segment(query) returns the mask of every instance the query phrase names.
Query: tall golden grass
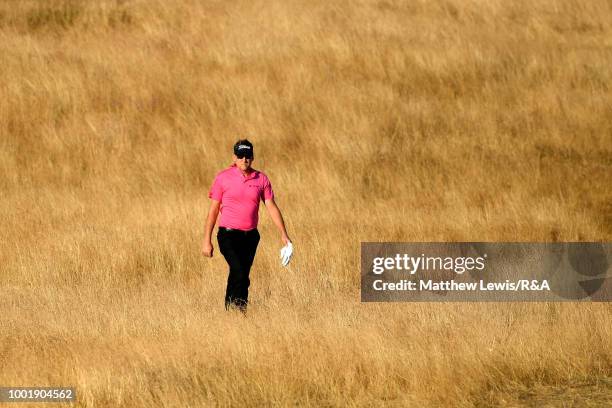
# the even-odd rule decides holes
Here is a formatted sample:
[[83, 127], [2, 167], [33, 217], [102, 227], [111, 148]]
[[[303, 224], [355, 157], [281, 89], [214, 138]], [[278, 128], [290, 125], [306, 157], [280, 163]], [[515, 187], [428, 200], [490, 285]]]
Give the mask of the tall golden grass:
[[[598, 384], [612, 375], [612, 309], [609, 304], [361, 304], [359, 300], [359, 241], [606, 241], [612, 237], [612, 198], [609, 180], [612, 168], [612, 5], [610, 1], [518, 0], [192, 1], [24, 1], [0, 0], [0, 272], [3, 293], [0, 297], [0, 386], [75, 386], [80, 407], [291, 405], [336, 406], [521, 405], [536, 387]], [[255, 167], [269, 174], [297, 251], [288, 270], [280, 267], [277, 255], [281, 245], [278, 233], [262, 208], [260, 227], [262, 238], [252, 273], [251, 303], [247, 319], [222, 309], [227, 266], [219, 254], [209, 260], [200, 256], [208, 189], [216, 172], [230, 163], [232, 142], [244, 136], [255, 142]]]

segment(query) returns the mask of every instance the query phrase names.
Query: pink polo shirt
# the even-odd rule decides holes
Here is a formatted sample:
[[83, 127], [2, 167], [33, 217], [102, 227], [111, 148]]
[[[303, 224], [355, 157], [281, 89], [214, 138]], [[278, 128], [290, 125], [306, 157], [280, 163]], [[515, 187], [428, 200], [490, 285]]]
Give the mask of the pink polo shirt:
[[250, 230], [256, 228], [258, 223], [258, 212], [260, 200], [266, 200], [270, 199], [274, 196], [271, 184], [267, 176], [263, 173], [254, 169], [246, 178], [234, 164], [228, 168], [218, 173], [209, 192], [209, 198], [216, 200], [221, 202], [219, 226], [228, 228], [244, 230]]

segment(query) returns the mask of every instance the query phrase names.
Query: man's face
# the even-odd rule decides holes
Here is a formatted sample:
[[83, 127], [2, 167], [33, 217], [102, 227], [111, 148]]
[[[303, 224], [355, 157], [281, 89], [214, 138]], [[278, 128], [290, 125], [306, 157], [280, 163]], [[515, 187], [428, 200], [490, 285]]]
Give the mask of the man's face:
[[239, 158], [235, 155], [233, 157], [234, 163], [240, 170], [245, 171], [249, 170], [251, 167], [252, 163], [254, 159], [252, 158], [245, 157]]

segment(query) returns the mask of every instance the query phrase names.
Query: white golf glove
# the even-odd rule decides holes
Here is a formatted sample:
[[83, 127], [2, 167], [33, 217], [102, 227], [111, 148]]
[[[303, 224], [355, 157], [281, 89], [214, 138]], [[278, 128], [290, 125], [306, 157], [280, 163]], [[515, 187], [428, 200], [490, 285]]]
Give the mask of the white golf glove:
[[287, 266], [289, 263], [291, 259], [293, 252], [293, 246], [291, 242], [290, 242], [280, 250], [280, 255], [282, 266]]

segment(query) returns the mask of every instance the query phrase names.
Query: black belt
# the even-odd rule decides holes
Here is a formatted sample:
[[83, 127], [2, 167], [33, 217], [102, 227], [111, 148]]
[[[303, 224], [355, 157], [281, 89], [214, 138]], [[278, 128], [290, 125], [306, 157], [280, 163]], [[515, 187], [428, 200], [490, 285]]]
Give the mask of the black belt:
[[255, 229], [248, 230], [232, 229], [234, 228], [219, 227], [218, 229], [219, 231], [228, 232], [238, 232], [246, 234], [252, 232], [256, 231], [256, 227]]

